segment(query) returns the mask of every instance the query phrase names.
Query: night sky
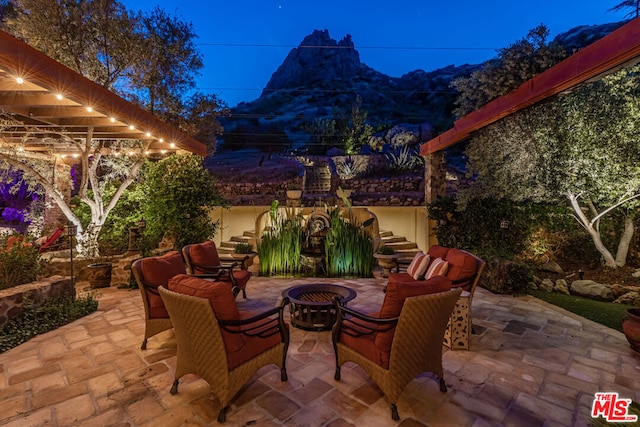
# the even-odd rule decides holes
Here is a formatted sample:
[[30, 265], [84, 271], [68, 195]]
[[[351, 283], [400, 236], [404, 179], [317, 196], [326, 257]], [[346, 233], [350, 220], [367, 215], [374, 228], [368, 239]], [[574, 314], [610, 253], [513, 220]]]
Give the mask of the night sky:
[[450, 1], [370, 0], [366, 1], [344, 0], [301, 0], [201, 1], [151, 0], [142, 7], [138, 1], [128, 0], [126, 4], [132, 9], [150, 9], [156, 5], [194, 25], [198, 46], [204, 57], [205, 67], [197, 83], [197, 90], [217, 95], [230, 106], [257, 98], [273, 73], [291, 50], [315, 29], [328, 29], [332, 39], [339, 40], [350, 33], [363, 63], [383, 73], [396, 77], [417, 69], [431, 71], [451, 64], [480, 63], [495, 56], [497, 49], [505, 47], [526, 36], [529, 30], [543, 23], [551, 30], [551, 37], [579, 25], [592, 25], [623, 20], [625, 12], [608, 12], [622, 0], [544, 0], [528, 2], [518, 2], [511, 0], [485, 1]]

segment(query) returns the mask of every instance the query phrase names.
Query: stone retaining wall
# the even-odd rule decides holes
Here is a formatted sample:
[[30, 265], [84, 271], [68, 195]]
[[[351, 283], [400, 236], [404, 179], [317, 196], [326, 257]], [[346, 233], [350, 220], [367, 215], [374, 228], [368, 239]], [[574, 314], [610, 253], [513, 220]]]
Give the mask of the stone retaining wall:
[[[131, 266], [134, 261], [140, 258], [140, 255], [126, 256], [123, 255], [110, 258], [109, 260], [112, 264], [112, 275], [111, 286], [128, 286], [130, 282]], [[70, 275], [70, 262], [69, 258], [59, 257], [53, 257], [46, 265], [44, 275]], [[95, 260], [83, 259], [73, 259], [74, 275], [77, 281], [81, 281], [88, 280], [88, 272], [87, 265], [96, 262]]]
[[[416, 206], [424, 204], [424, 180], [422, 176], [410, 175], [392, 177], [340, 180], [331, 187], [340, 187], [353, 190], [352, 200], [355, 206]], [[226, 183], [218, 182], [215, 188], [228, 200], [231, 205], [238, 206], [268, 206], [274, 200], [279, 200], [282, 205], [286, 202], [286, 191], [291, 183]], [[303, 205], [312, 206], [319, 201], [335, 204], [336, 198], [335, 193], [325, 194], [313, 194], [303, 193]]]
[[40, 307], [46, 299], [58, 300], [65, 296], [69, 295], [75, 298], [75, 288], [69, 275], [65, 277], [57, 275], [26, 284], [21, 285], [0, 291], [0, 329], [4, 326], [8, 320], [15, 318], [21, 313], [25, 307]]

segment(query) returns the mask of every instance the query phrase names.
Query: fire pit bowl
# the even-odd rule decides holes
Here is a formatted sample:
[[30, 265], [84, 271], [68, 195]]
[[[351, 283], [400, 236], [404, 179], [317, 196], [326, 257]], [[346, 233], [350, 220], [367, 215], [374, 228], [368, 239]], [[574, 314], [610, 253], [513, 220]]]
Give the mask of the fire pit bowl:
[[344, 286], [332, 284], [307, 284], [291, 287], [282, 291], [282, 297], [288, 297], [290, 301], [291, 324], [295, 327], [306, 330], [321, 331], [331, 329], [336, 320], [336, 313], [333, 301], [336, 296], [340, 298], [342, 305], [346, 305], [350, 301], [354, 299], [356, 295], [356, 291]]

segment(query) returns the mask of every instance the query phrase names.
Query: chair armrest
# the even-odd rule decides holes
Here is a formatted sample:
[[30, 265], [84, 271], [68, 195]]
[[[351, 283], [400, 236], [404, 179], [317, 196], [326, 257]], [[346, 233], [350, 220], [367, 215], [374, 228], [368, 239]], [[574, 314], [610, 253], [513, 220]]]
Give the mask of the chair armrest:
[[342, 306], [337, 302], [334, 302], [337, 313], [337, 318], [332, 333], [332, 338], [335, 342], [339, 342], [339, 336], [341, 332], [354, 337], [369, 335], [380, 332], [384, 332], [392, 329], [397, 325], [399, 317], [387, 318], [376, 318], [346, 307]]
[[[257, 314], [249, 318], [238, 320], [218, 320], [219, 326], [227, 332], [235, 334], [242, 334], [251, 337], [267, 338], [280, 332], [283, 341], [288, 345], [289, 337], [288, 331], [283, 316], [284, 308], [289, 302], [288, 298], [284, 298], [280, 305]], [[277, 317], [271, 317], [277, 314]]]
[[463, 278], [452, 281], [452, 284], [455, 285], [457, 284], [469, 282], [470, 283], [477, 277], [478, 273], [477, 272], [472, 275], [464, 278]]

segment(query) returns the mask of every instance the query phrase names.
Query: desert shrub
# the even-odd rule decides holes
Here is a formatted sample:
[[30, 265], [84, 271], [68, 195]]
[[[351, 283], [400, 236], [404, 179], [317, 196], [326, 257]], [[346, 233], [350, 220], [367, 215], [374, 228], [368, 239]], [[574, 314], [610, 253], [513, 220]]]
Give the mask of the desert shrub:
[[55, 329], [69, 323], [97, 310], [98, 302], [92, 295], [75, 299], [75, 301], [70, 295], [55, 302], [47, 299], [41, 307], [26, 307], [19, 316], [8, 321], [0, 332], [0, 352], [6, 351], [30, 339], [35, 336]]
[[9, 235], [4, 235], [0, 236], [0, 289], [4, 289], [35, 281], [44, 268], [45, 261], [41, 259], [38, 249], [34, 246], [21, 244], [27, 241], [26, 237], [17, 233]]

